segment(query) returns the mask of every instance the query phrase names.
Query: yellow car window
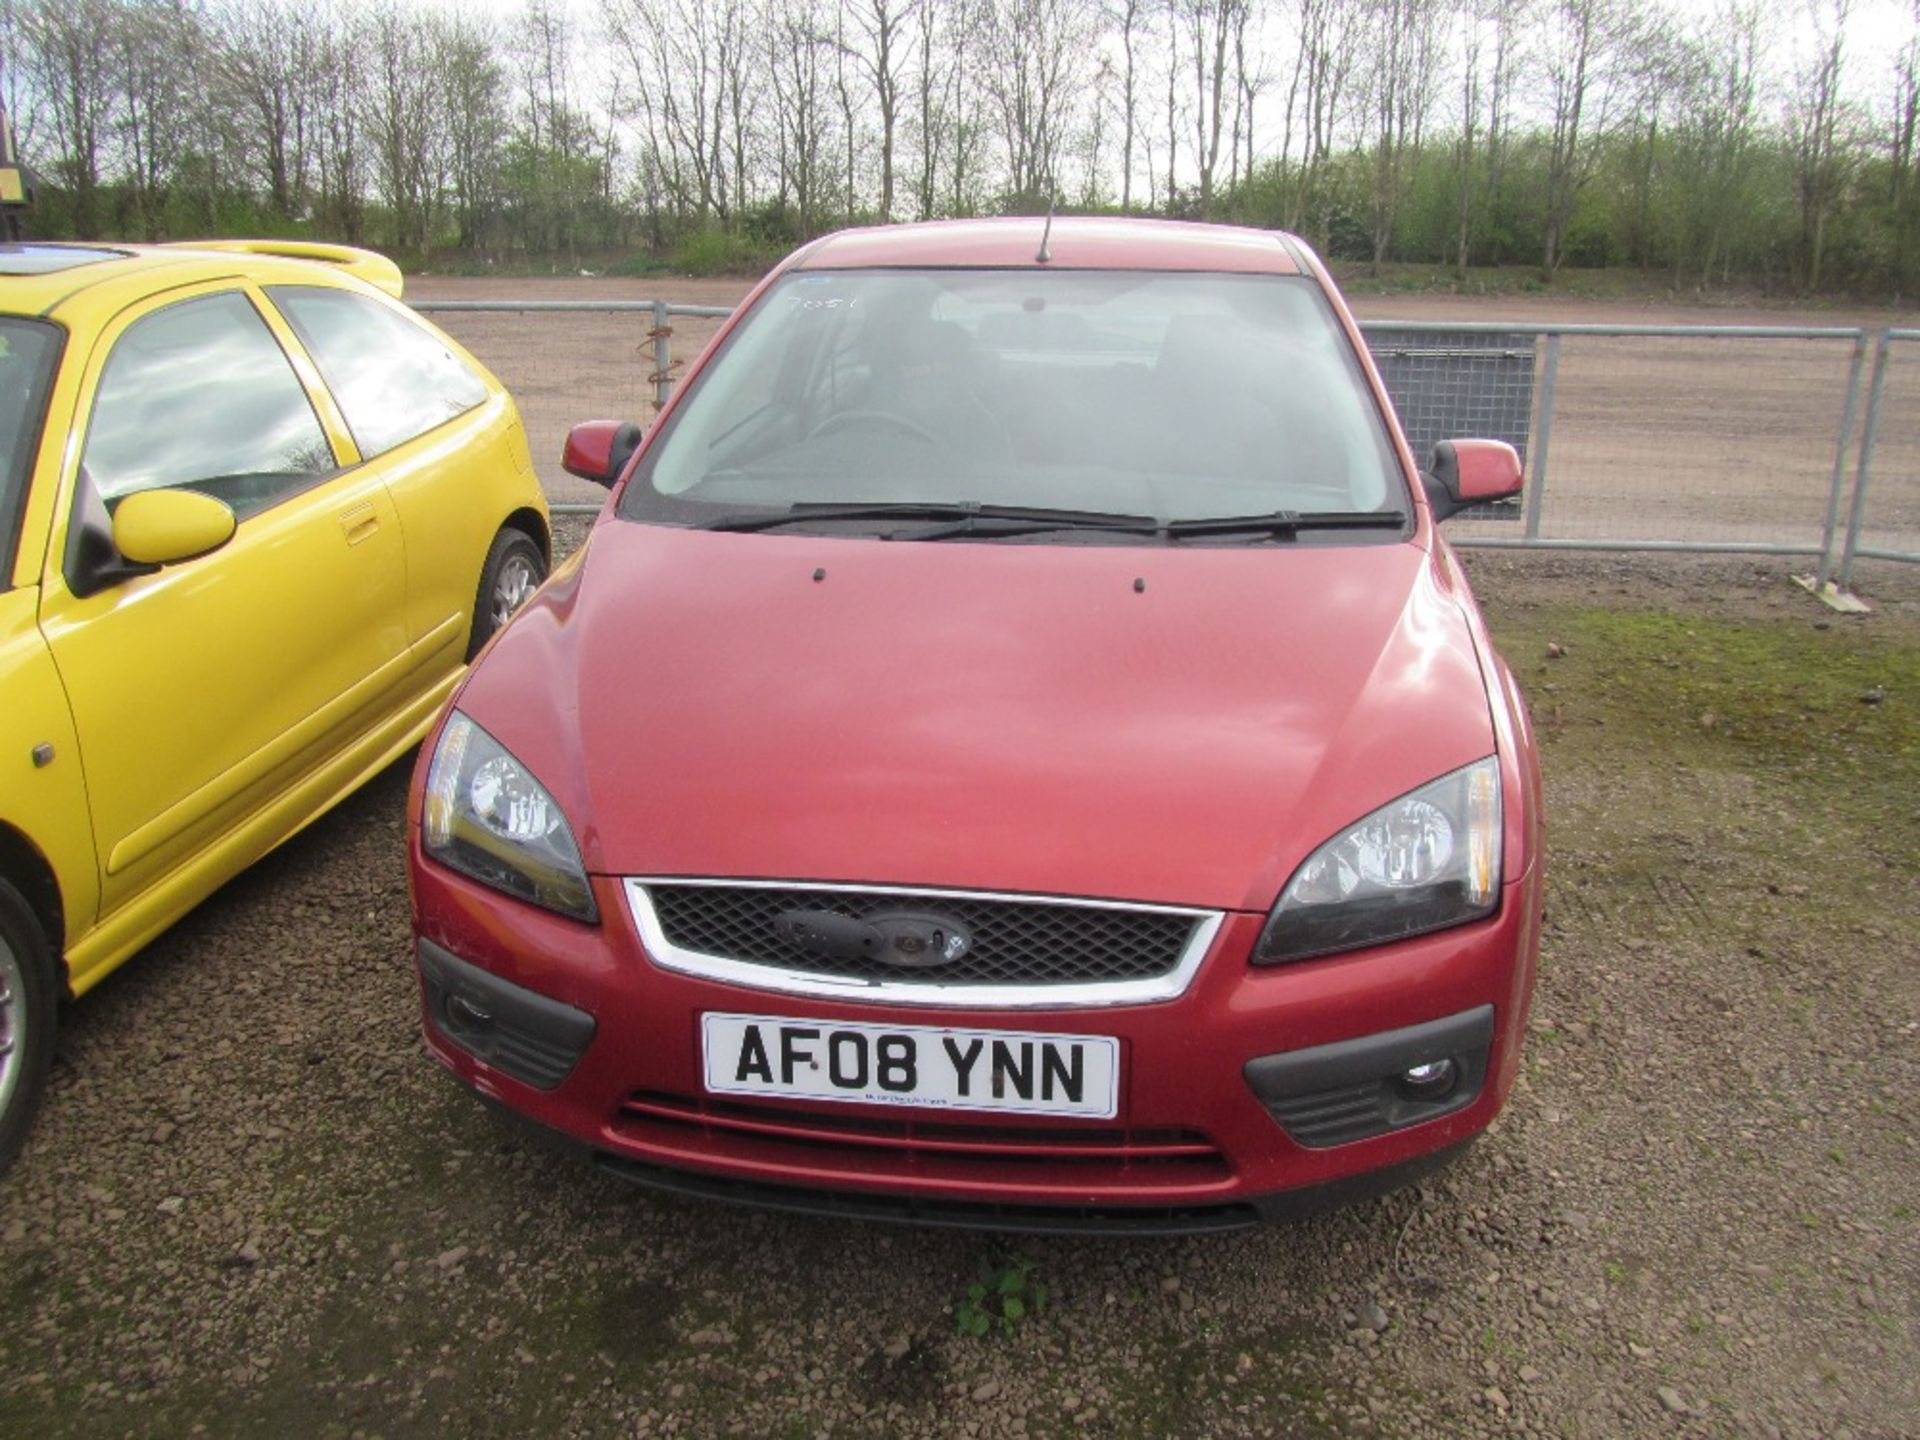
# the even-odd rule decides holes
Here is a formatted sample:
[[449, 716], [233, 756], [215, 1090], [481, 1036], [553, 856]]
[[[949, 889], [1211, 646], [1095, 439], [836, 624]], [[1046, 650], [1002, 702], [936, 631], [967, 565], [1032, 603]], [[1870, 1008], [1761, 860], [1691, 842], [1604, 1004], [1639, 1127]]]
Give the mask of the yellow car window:
[[109, 504], [135, 491], [167, 487], [191, 488], [224, 500], [243, 520], [336, 470], [335, 457], [310, 402], [285, 353], [245, 295], [228, 292], [179, 302], [133, 323], [115, 343], [96, 393], [83, 462], [102, 498]]
[[344, 290], [313, 287], [271, 287], [268, 291], [318, 365], [344, 415], [363, 457], [372, 458], [477, 406], [487, 397], [487, 387], [449, 348], [444, 340], [425, 326], [374, 301]]

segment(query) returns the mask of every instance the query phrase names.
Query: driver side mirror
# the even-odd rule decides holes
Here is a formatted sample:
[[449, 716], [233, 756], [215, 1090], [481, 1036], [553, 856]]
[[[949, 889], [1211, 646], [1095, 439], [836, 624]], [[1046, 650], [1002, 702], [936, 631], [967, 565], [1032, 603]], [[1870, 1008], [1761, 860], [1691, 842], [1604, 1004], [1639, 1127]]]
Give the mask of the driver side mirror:
[[1424, 486], [1436, 522], [1468, 507], [1520, 495], [1524, 483], [1521, 461], [1514, 447], [1502, 441], [1486, 439], [1458, 439], [1438, 442], [1433, 450], [1427, 473], [1423, 476]]
[[643, 438], [643, 429], [635, 423], [612, 420], [595, 420], [577, 424], [570, 430], [563, 450], [562, 467], [570, 474], [603, 486], [613, 486]]
[[196, 558], [224, 546], [235, 534], [236, 520], [233, 510], [221, 500], [195, 491], [183, 489], [156, 489], [128, 494], [115, 507], [112, 518], [112, 539], [121, 556], [137, 565], [162, 566]]

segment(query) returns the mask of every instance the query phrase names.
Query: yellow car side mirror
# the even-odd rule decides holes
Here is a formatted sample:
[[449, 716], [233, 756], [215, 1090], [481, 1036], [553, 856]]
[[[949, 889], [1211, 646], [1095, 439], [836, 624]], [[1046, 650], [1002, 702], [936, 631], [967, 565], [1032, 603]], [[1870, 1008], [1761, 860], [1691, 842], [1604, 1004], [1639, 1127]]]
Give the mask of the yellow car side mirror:
[[157, 489], [130, 494], [121, 500], [113, 512], [112, 531], [114, 544], [122, 556], [136, 564], [165, 565], [192, 559], [216, 550], [231, 540], [237, 524], [232, 509], [218, 499], [193, 491], [178, 489]]

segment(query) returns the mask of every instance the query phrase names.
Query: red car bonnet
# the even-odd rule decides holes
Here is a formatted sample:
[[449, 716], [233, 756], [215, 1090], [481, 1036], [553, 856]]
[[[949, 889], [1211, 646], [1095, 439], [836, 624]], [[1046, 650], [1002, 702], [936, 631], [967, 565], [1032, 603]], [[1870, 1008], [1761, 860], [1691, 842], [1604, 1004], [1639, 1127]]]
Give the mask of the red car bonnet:
[[590, 871], [631, 875], [739, 876], [1008, 890], [1262, 910], [1310, 850], [1378, 805], [1495, 748], [1484, 687], [1469, 629], [1438, 561], [1408, 543], [1147, 546], [880, 542], [871, 538], [715, 533], [608, 520], [596, 528], [583, 564], [555, 582], [496, 645], [457, 703], [537, 774], [572, 820]]

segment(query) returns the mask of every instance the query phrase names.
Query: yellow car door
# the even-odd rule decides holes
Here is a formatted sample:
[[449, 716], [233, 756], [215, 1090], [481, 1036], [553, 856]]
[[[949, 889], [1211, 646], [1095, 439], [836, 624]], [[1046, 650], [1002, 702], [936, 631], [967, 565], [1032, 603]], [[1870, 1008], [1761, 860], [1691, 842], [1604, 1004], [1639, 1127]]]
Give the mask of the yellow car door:
[[[237, 281], [170, 292], [134, 307], [103, 329], [89, 363], [63, 490], [65, 515], [56, 525], [42, 589], [42, 627], [72, 706], [100, 862], [103, 920], [212, 846], [408, 697], [404, 557], [394, 505], [378, 477], [363, 467], [309, 360], [262, 298]], [[130, 494], [162, 488], [195, 490], [230, 504], [238, 523], [231, 540], [210, 554], [159, 569], [128, 564], [112, 547], [110, 512]]]
[[[506, 513], [525, 492], [531, 461], [510, 400], [441, 335], [395, 302], [337, 287], [277, 284], [265, 290], [314, 360], [338, 405], [365, 462], [379, 471], [394, 499], [407, 539], [409, 631], [414, 641], [443, 665], [457, 668], [466, 661], [476, 602], [476, 585]], [[546, 573], [542, 549], [523, 541], [522, 580], [528, 593]], [[525, 599], [525, 592], [510, 597], [509, 610]]]

